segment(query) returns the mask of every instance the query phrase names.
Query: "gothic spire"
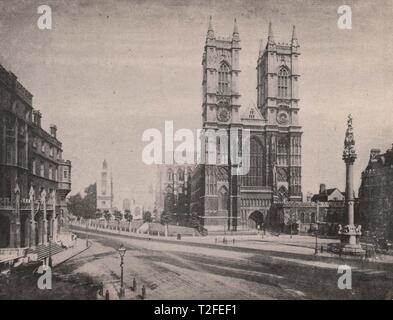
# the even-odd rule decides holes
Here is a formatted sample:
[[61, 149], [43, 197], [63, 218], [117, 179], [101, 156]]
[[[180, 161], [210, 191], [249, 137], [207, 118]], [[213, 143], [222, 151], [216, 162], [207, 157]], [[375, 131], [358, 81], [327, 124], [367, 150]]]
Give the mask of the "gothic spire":
[[235, 17], [234, 22], [234, 28], [233, 32], [234, 36], [235, 34], [239, 34], [238, 29], [237, 21]]
[[236, 41], [240, 41], [238, 27], [236, 17], [234, 20], [234, 28], [233, 33], [232, 40]]
[[212, 16], [210, 16], [209, 19], [209, 23], [208, 27], [207, 38], [212, 39], [214, 39], [214, 33], [212, 20]]
[[264, 49], [263, 44], [263, 39], [260, 40], [259, 56], [260, 58], [263, 54]]
[[273, 23], [269, 22], [268, 38], [268, 43], [274, 43], [274, 37], [272, 28], [272, 24]]
[[295, 26], [293, 26], [292, 34], [291, 43], [292, 46], [300, 46], [298, 45], [298, 41], [297, 39]]

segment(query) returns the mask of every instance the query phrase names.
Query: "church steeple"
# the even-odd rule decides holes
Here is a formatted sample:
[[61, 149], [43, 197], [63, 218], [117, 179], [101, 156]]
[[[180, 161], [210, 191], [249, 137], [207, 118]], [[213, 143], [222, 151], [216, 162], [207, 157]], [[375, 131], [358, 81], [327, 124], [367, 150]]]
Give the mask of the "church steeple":
[[209, 39], [213, 39], [215, 38], [213, 26], [212, 20], [212, 16], [209, 17], [209, 22], [207, 36], [205, 36]]

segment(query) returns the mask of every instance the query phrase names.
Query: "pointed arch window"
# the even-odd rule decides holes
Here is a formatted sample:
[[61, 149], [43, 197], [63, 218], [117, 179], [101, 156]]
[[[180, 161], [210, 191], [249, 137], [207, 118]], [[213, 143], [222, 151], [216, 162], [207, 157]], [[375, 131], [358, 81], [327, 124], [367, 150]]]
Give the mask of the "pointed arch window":
[[254, 137], [251, 137], [250, 144], [250, 151], [249, 155], [244, 155], [245, 158], [244, 161], [249, 161], [249, 170], [247, 174], [243, 176], [243, 184], [246, 186], [263, 186], [263, 156], [264, 152], [262, 144]]
[[218, 210], [228, 210], [228, 191], [226, 187], [224, 186], [222, 186], [219, 191], [218, 194]]
[[286, 139], [287, 138], [281, 138], [278, 143], [277, 158], [277, 162], [279, 166], [284, 166], [288, 165], [288, 143]]
[[280, 69], [278, 75], [278, 96], [281, 97], [288, 97], [288, 92], [289, 92], [288, 88], [289, 84], [289, 74], [287, 69], [283, 67], [281, 68]]
[[218, 74], [218, 85], [219, 93], [224, 94], [230, 93], [229, 92], [229, 82], [230, 70], [227, 64], [226, 63], [222, 63], [220, 66]]

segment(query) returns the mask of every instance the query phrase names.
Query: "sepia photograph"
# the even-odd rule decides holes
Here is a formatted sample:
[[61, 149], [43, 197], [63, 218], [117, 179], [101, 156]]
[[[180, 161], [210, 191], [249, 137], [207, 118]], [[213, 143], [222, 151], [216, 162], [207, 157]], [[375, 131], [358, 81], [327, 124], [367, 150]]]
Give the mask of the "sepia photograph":
[[214, 0], [0, 0], [0, 300], [126, 300], [130, 307], [150, 301], [145, 318], [240, 317], [244, 309], [240, 302], [267, 300], [393, 300], [393, 2], [389, 0]]

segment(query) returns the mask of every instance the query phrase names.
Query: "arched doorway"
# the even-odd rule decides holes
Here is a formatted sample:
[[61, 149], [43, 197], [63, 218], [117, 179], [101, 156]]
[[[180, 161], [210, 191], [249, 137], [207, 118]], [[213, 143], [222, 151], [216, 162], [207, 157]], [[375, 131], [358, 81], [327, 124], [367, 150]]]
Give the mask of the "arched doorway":
[[255, 211], [251, 213], [248, 218], [248, 223], [250, 228], [255, 229], [261, 230], [263, 228], [264, 224], [264, 214], [259, 211]]
[[0, 215], [0, 248], [8, 248], [10, 244], [10, 219], [6, 216]]

